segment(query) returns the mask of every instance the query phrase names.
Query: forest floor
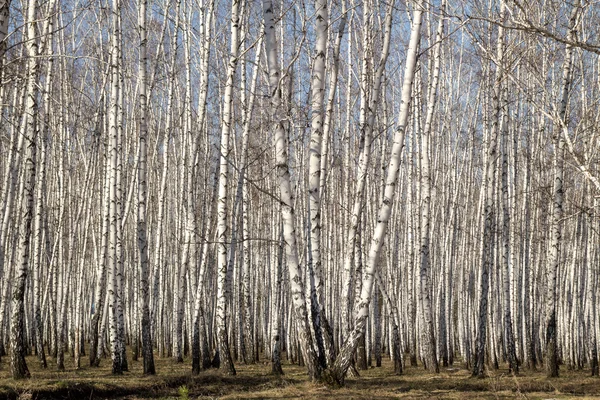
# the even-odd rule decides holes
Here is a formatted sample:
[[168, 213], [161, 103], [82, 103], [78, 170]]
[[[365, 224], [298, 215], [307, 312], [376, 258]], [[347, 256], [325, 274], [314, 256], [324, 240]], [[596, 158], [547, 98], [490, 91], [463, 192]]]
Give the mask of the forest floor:
[[[459, 365], [449, 368], [442, 368], [440, 374], [431, 374], [418, 367], [407, 367], [404, 374], [400, 376], [393, 375], [390, 360], [385, 358], [382, 367], [361, 371], [361, 377], [347, 379], [345, 388], [333, 389], [321, 384], [313, 384], [308, 381], [304, 367], [283, 364], [285, 376], [277, 377], [270, 375], [270, 366], [267, 362], [250, 365], [236, 364], [237, 376], [225, 376], [214, 370], [205, 371], [196, 377], [191, 374], [191, 361], [179, 365], [170, 359], [156, 358], [157, 376], [142, 376], [141, 361], [129, 361], [130, 371], [118, 377], [111, 374], [109, 360], [102, 360], [101, 368], [91, 368], [86, 365], [78, 370], [74, 369], [68, 356], [65, 361], [66, 372], [57, 372], [50, 358], [48, 370], [41, 369], [35, 357], [28, 357], [27, 361], [31, 372], [31, 379], [15, 381], [10, 376], [9, 356], [0, 361], [0, 399], [120, 399], [137, 400], [150, 398], [167, 400], [208, 399], [325, 399], [330, 400], [375, 399], [510, 399], [514, 398], [531, 399], [600, 399], [600, 378], [589, 376], [589, 370], [570, 371], [562, 366], [560, 378], [548, 380], [542, 371], [535, 372], [525, 371], [515, 376], [502, 369], [489, 371], [488, 377], [483, 379], [471, 378], [469, 371]], [[87, 358], [82, 358], [82, 364], [87, 364]]]

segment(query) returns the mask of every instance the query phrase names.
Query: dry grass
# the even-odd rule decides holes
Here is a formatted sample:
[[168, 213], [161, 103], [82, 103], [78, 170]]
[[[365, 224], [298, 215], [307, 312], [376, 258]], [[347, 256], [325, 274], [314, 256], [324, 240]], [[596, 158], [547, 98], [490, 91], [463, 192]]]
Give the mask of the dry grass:
[[269, 364], [236, 365], [238, 375], [231, 377], [222, 375], [214, 370], [204, 372], [197, 376], [192, 376], [190, 362], [178, 364], [169, 359], [156, 358], [158, 375], [146, 378], [141, 372], [141, 362], [129, 361], [130, 371], [121, 376], [113, 376], [110, 372], [109, 360], [103, 360], [101, 368], [91, 368], [86, 365], [79, 370], [73, 369], [68, 358], [65, 372], [55, 372], [53, 364], [46, 370], [40, 369], [34, 356], [27, 359], [32, 379], [17, 381], [10, 379], [9, 357], [3, 357], [0, 367], [0, 399], [94, 399], [117, 398], [136, 400], [148, 398], [163, 399], [308, 399], [348, 400], [355, 399], [483, 399], [563, 399], [574, 398], [585, 399], [600, 398], [600, 378], [589, 378], [589, 371], [569, 371], [562, 367], [560, 378], [549, 380], [540, 372], [527, 371], [515, 376], [502, 369], [489, 372], [489, 377], [484, 379], [471, 378], [469, 372], [458, 365], [451, 368], [443, 368], [440, 374], [430, 374], [419, 368], [407, 368], [403, 376], [391, 376], [392, 366], [386, 359], [382, 368], [373, 368], [361, 372], [361, 377], [347, 379], [345, 388], [333, 389], [321, 384], [308, 383], [304, 368], [284, 363], [284, 377], [269, 376]]

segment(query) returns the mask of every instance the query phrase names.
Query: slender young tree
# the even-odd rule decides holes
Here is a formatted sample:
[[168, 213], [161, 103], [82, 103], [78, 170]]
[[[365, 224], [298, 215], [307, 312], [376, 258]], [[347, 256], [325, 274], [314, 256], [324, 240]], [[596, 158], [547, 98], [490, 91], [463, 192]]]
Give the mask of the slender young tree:
[[[492, 92], [491, 109], [492, 107], [491, 126], [488, 133], [486, 153], [485, 170], [482, 191], [484, 202], [483, 215], [484, 223], [482, 241], [482, 256], [480, 272], [479, 305], [475, 357], [473, 368], [473, 376], [483, 377], [485, 372], [485, 361], [489, 305], [489, 290], [491, 269], [494, 264], [494, 227], [496, 219], [494, 198], [495, 176], [498, 153], [497, 143], [499, 127], [501, 120], [501, 87], [504, 76], [504, 29], [501, 24], [498, 28], [498, 34], [496, 48], [496, 68]], [[501, 13], [503, 18], [506, 11], [505, 4], [503, 1]]]
[[[559, 377], [559, 356], [557, 322], [557, 279], [561, 262], [562, 228], [564, 193], [564, 173], [565, 137], [560, 126], [556, 126], [553, 140], [554, 150], [552, 162], [553, 166], [552, 209], [550, 220], [550, 245], [546, 278], [547, 283], [546, 304], [545, 337], [546, 352], [545, 359], [546, 372], [548, 377]], [[562, 71], [561, 94], [557, 115], [562, 124], [567, 125], [567, 107], [569, 98], [573, 60], [573, 47], [567, 43]], [[568, 40], [576, 41], [576, 26], [580, 11], [580, 2], [576, 0], [572, 8], [569, 24]]]
[[507, 85], [504, 85], [502, 92], [501, 116], [502, 120], [500, 126], [501, 133], [502, 163], [501, 169], [502, 223], [502, 253], [503, 275], [504, 309], [504, 331], [509, 370], [518, 374], [518, 363], [515, 344], [515, 339], [513, 331], [511, 299], [512, 246], [511, 229], [511, 205], [509, 197], [509, 151], [508, 102]]
[[137, 224], [139, 254], [140, 297], [142, 340], [143, 374], [155, 374], [155, 370], [151, 332], [151, 327], [149, 303], [149, 265], [147, 229], [147, 111], [147, 0], [138, 0], [139, 57], [139, 68], [138, 72], [139, 86], [139, 122], [138, 179]]
[[110, 67], [110, 92], [109, 115], [109, 170], [110, 178], [108, 187], [109, 195], [109, 211], [110, 218], [107, 263], [108, 295], [109, 323], [112, 365], [112, 374], [123, 374], [121, 343], [118, 324], [119, 280], [121, 276], [119, 272], [118, 235], [118, 227], [121, 223], [119, 217], [117, 184], [118, 186], [119, 145], [119, 129], [118, 122], [120, 81], [119, 74], [120, 54], [119, 15], [121, 11], [121, 4], [119, 0], [114, 0], [111, 5], [111, 17], [112, 21]]
[[25, 153], [22, 161], [23, 169], [22, 178], [19, 185], [20, 212], [19, 210], [20, 225], [18, 236], [17, 260], [18, 264], [15, 269], [16, 274], [12, 294], [11, 343], [11, 371], [14, 379], [30, 378], [30, 374], [25, 359], [25, 328], [24, 324], [25, 310], [24, 302], [29, 264], [30, 242], [34, 209], [36, 162], [38, 102], [38, 49], [35, 25], [37, 16], [37, 0], [29, 0], [26, 4], [26, 29], [27, 81], [25, 107], [21, 124], [21, 134], [24, 138], [24, 147]]
[[[251, 269], [251, 245], [250, 240], [251, 236], [250, 215], [251, 211], [250, 202], [249, 165], [249, 147], [251, 122], [255, 104], [260, 61], [262, 52], [263, 36], [261, 35], [257, 44], [252, 73], [249, 99], [245, 94], [245, 78], [243, 81], [242, 96], [247, 102], [243, 123], [242, 154], [242, 170], [241, 172], [242, 186], [242, 272], [243, 326], [245, 343], [243, 356], [246, 363], [254, 363], [256, 358], [256, 352], [253, 328], [252, 306]], [[241, 70], [246, 70], [244, 65]]]
[[232, 375], [236, 373], [229, 345], [227, 321], [228, 313], [227, 308], [228, 286], [227, 282], [228, 278], [227, 214], [228, 165], [230, 154], [230, 137], [233, 121], [233, 95], [234, 83], [238, 62], [240, 18], [240, 0], [233, 0], [231, 8], [231, 34], [230, 55], [227, 72], [227, 80], [223, 100], [223, 115], [221, 123], [221, 135], [219, 181], [217, 219], [218, 251], [217, 266], [218, 270], [217, 285], [217, 337], [221, 362], [221, 370], [227, 374]]
[[[3, 76], [4, 61], [4, 57], [7, 47], [6, 43], [6, 39], [8, 32], [9, 19], [9, 15], [11, 0], [2, 0], [0, 3], [0, 80]], [[3, 258], [5, 257], [0, 257], [0, 271], [2, 270], [1, 266], [4, 261]], [[3, 249], [0, 249], [0, 255], [3, 255]]]
[[422, 341], [425, 352], [426, 366], [432, 372], [439, 372], [438, 359], [436, 353], [436, 346], [430, 289], [430, 265], [431, 205], [431, 186], [432, 174], [430, 170], [430, 148], [432, 125], [439, 81], [440, 69], [440, 53], [441, 43], [444, 33], [444, 23], [445, 1], [442, 1], [440, 8], [440, 15], [433, 51], [433, 69], [429, 81], [426, 118], [424, 128], [421, 133], [420, 160], [421, 171], [420, 176], [421, 204], [420, 225], [421, 229], [420, 248], [421, 253], [420, 272], [420, 300], [423, 316]]
[[44, 346], [44, 335], [41, 298], [41, 285], [44, 268], [47, 264], [43, 247], [43, 225], [47, 199], [47, 172], [49, 145], [50, 119], [50, 93], [53, 82], [54, 65], [52, 44], [53, 40], [54, 18], [53, 14], [57, 2], [51, 1], [48, 7], [50, 14], [47, 18], [44, 25], [45, 39], [42, 44], [46, 47], [42, 51], [48, 56], [43, 93], [44, 118], [41, 127], [38, 139], [40, 145], [40, 156], [36, 192], [36, 207], [34, 224], [32, 261], [34, 280], [34, 317], [36, 344], [36, 351], [42, 368], [46, 368], [47, 364]]
[[[203, 305], [202, 305], [204, 293], [203, 289], [205, 272], [209, 249], [208, 233], [212, 229], [214, 210], [216, 203], [218, 171], [216, 171], [211, 199], [208, 214], [205, 220], [205, 233], [204, 243], [202, 247], [200, 260], [197, 286], [195, 294], [192, 318], [192, 374], [198, 374], [201, 369], [206, 369], [210, 367], [210, 360], [205, 329]], [[210, 43], [211, 43], [212, 27], [211, 23], [213, 14], [214, 4], [214, 0], [209, 0], [207, 12], [201, 17], [200, 31], [202, 40], [201, 55], [202, 59], [201, 66], [200, 88], [199, 99], [197, 129], [203, 132], [206, 119], [209, 71]]]

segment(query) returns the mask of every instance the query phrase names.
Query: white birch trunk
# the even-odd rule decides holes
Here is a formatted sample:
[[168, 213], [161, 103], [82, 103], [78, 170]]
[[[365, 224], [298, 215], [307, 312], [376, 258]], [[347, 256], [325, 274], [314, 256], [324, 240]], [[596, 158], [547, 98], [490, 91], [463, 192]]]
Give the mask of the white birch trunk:
[[228, 239], [227, 231], [228, 227], [227, 220], [227, 201], [228, 167], [230, 152], [229, 144], [233, 121], [232, 103], [234, 83], [237, 68], [239, 47], [240, 5], [240, 0], [233, 0], [231, 8], [231, 34], [230, 55], [227, 73], [227, 81], [223, 98], [223, 112], [221, 133], [219, 182], [217, 220], [218, 249], [217, 254], [217, 267], [218, 271], [217, 284], [217, 334], [221, 363], [220, 369], [225, 373], [231, 375], [236, 374], [229, 346], [227, 327], [227, 300], [229, 296], [227, 283], [228, 275], [227, 261], [228, 249], [227, 243]]
[[[360, 298], [356, 303], [354, 313], [354, 327], [341, 349], [338, 357], [331, 371], [331, 376], [335, 382], [342, 384], [356, 346], [366, 324], [368, 314], [374, 275], [377, 269], [380, 254], [390, 218], [398, 180], [401, 155], [405, 140], [405, 135], [410, 107], [412, 90], [420, 38], [421, 26], [423, 11], [423, 2], [419, 0], [415, 5], [405, 68], [404, 80], [402, 88], [402, 100], [397, 128], [395, 134], [386, 179], [383, 202], [380, 206], [377, 222], [371, 243]], [[391, 29], [391, 13], [386, 25], [386, 29]]]
[[147, 230], [147, 132], [147, 105], [148, 101], [147, 94], [147, 30], [146, 26], [147, 14], [147, 0], [138, 0], [139, 57], [139, 67], [138, 71], [139, 87], [139, 145], [138, 176], [137, 225], [138, 246], [139, 250], [140, 297], [142, 341], [143, 373], [153, 375], [155, 370], [151, 332], [151, 327], [149, 303], [149, 264]]
[[324, 317], [322, 268], [321, 253], [321, 207], [320, 196], [321, 152], [323, 137], [323, 108], [325, 89], [325, 69], [329, 22], [327, 4], [327, 0], [315, 0], [315, 29], [316, 33], [315, 54], [313, 61], [311, 84], [311, 131], [309, 153], [308, 191], [310, 216], [310, 245], [309, 272], [311, 276], [310, 283], [310, 294], [311, 316], [318, 352], [318, 357], [321, 368], [327, 368], [322, 321]]
[[19, 211], [20, 227], [18, 231], [18, 240], [17, 259], [18, 265], [15, 269], [14, 285], [12, 291], [11, 343], [11, 353], [10, 351], [12, 377], [16, 379], [29, 378], [30, 374], [25, 359], [24, 323], [25, 313], [24, 300], [27, 276], [29, 271], [29, 263], [30, 241], [34, 208], [36, 165], [37, 117], [38, 106], [37, 102], [38, 90], [38, 50], [35, 27], [37, 6], [35, 0], [28, 0], [27, 5], [26, 22], [27, 30], [26, 35], [28, 39], [26, 47], [27, 57], [27, 79], [25, 111], [22, 118], [21, 133], [24, 138], [25, 153], [23, 159], [23, 172], [19, 187], [20, 210]]
[[439, 373], [439, 366], [436, 351], [436, 347], [429, 273], [430, 265], [430, 250], [431, 218], [430, 214], [431, 192], [430, 149], [430, 139], [440, 73], [440, 55], [441, 41], [444, 33], [443, 16], [446, 2], [442, 1], [440, 13], [440, 18], [435, 39], [433, 58], [433, 70], [431, 74], [428, 90], [427, 109], [425, 124], [421, 136], [420, 159], [420, 172], [421, 204], [420, 225], [421, 229], [420, 244], [420, 291], [419, 295], [422, 308], [424, 326], [422, 332], [422, 345], [425, 351], [425, 360], [427, 369], [432, 372]]
[[119, 272], [118, 251], [118, 232], [119, 218], [117, 184], [118, 166], [119, 162], [118, 145], [119, 140], [118, 113], [120, 84], [119, 73], [119, 21], [120, 5], [119, 0], [113, 0], [111, 7], [112, 26], [111, 39], [110, 78], [109, 129], [109, 168], [110, 180], [108, 185], [110, 210], [109, 240], [107, 258], [108, 298], [110, 342], [111, 346], [112, 374], [123, 374], [121, 358], [122, 352], [120, 347], [118, 319], [119, 314], [118, 307], [119, 288], [117, 276]]
[[[497, 161], [497, 138], [500, 122], [501, 94], [501, 87], [504, 75], [503, 67], [504, 49], [504, 29], [502, 25], [498, 29], [498, 34], [496, 52], [496, 66], [491, 105], [493, 114], [491, 118], [491, 127], [489, 131], [485, 168], [483, 182], [482, 193], [484, 204], [483, 216], [484, 220], [482, 250], [482, 257], [480, 273], [479, 308], [474, 366], [473, 367], [473, 376], [484, 377], [488, 316], [489, 288], [490, 271], [494, 263], [494, 228], [496, 219], [494, 202], [495, 174], [495, 168]], [[506, 9], [503, 1], [501, 13], [503, 17]]]
[[313, 341], [309, 324], [304, 285], [298, 258], [295, 228], [294, 205], [294, 197], [292, 192], [288, 162], [288, 150], [287, 135], [282, 115], [280, 69], [278, 58], [279, 54], [275, 30], [275, 24], [274, 5], [272, 0], [263, 0], [263, 13], [265, 29], [265, 45], [269, 76], [270, 103], [270, 113], [275, 130], [274, 134], [276, 158], [276, 168], [278, 180], [285, 246], [291, 292], [298, 332], [298, 339], [309, 376], [313, 381], [320, 379], [321, 371], [313, 346]]
[[244, 343], [244, 352], [243, 356], [246, 363], [254, 363], [256, 358], [256, 350], [254, 344], [254, 336], [252, 312], [251, 269], [250, 224], [250, 193], [248, 179], [248, 151], [250, 131], [250, 124], [253, 113], [256, 96], [256, 90], [258, 78], [260, 60], [262, 52], [263, 36], [261, 36], [256, 46], [256, 50], [250, 88], [250, 96], [244, 116], [243, 130], [242, 156], [243, 158], [242, 183], [242, 288]]
[[[545, 359], [546, 372], [548, 377], [558, 377], [559, 371], [557, 321], [557, 276], [561, 260], [562, 230], [561, 222], [563, 215], [564, 187], [563, 189], [564, 170], [565, 137], [560, 126], [555, 127], [553, 167], [552, 210], [550, 218], [550, 245], [546, 276], [547, 283], [546, 302], [545, 337], [546, 352]], [[562, 73], [561, 92], [561, 99], [558, 108], [558, 119], [567, 126], [567, 106], [571, 83], [571, 72], [573, 61], [573, 47], [567, 44]], [[576, 25], [579, 13], [579, 1], [576, 0], [570, 17], [568, 38], [573, 41], [576, 37]]]
[[504, 269], [502, 276], [503, 278], [504, 303], [504, 337], [509, 365], [509, 371], [518, 373], [518, 363], [515, 344], [515, 339], [513, 331], [511, 297], [511, 279], [513, 266], [512, 261], [511, 220], [511, 204], [509, 198], [508, 165], [509, 137], [508, 116], [508, 97], [506, 85], [502, 94], [502, 120], [501, 124], [502, 144], [502, 160], [501, 179], [502, 191], [501, 195], [502, 199], [502, 208], [503, 212], [502, 217], [502, 237], [503, 241], [502, 262]]

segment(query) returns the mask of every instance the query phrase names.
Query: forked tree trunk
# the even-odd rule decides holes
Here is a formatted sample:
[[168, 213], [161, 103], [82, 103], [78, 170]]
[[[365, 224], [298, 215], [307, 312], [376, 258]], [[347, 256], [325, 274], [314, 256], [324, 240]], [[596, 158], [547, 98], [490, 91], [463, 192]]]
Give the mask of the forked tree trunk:
[[[346, 373], [351, 362], [352, 357], [367, 321], [374, 277], [390, 217], [398, 180], [401, 157], [401, 153], [404, 146], [406, 129], [411, 102], [412, 86], [414, 78], [418, 51], [421, 35], [421, 26], [423, 11], [423, 0], [418, 0], [415, 5], [405, 69], [401, 98], [401, 105], [397, 128], [394, 137], [385, 184], [383, 201], [380, 207], [377, 222], [369, 251], [368, 259], [360, 297], [355, 304], [354, 319], [354, 327], [346, 341], [342, 347], [333, 367], [330, 371], [332, 383], [343, 384]], [[386, 29], [391, 29], [391, 12], [386, 18]], [[392, 2], [389, 7], [394, 7]]]

